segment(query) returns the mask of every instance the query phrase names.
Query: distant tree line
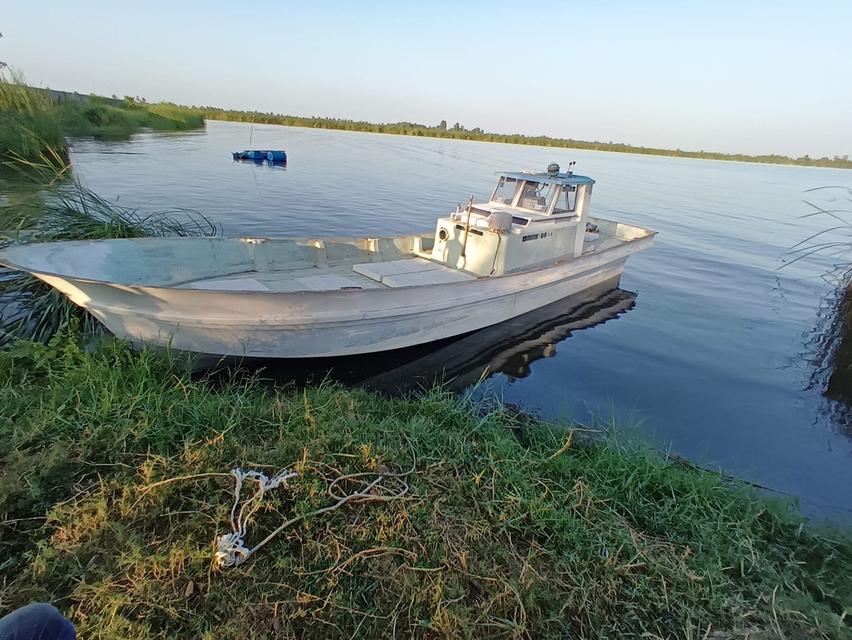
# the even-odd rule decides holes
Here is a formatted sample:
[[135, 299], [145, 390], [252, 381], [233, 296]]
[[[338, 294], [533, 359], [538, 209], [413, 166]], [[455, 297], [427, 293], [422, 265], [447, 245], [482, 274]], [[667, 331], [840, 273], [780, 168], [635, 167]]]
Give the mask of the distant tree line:
[[338, 118], [293, 116], [266, 112], [250, 112], [207, 107], [190, 107], [208, 119], [281, 125], [428, 137], [483, 141], [525, 145], [568, 148], [650, 155], [684, 157], [731, 161], [828, 167], [852, 169], [852, 162], [847, 155], [817, 158], [806, 155], [799, 157], [792, 157], [776, 154], [755, 155], [647, 147], [614, 142], [586, 141], [568, 138], [487, 132], [478, 127], [469, 129], [457, 122], [450, 127], [445, 119], [435, 126], [409, 122], [379, 123]]
[[[847, 155], [828, 157], [812, 157], [808, 155], [793, 157], [776, 154], [752, 155], [637, 146], [623, 143], [579, 140], [567, 138], [486, 132], [479, 127], [469, 129], [457, 122], [450, 127], [445, 119], [433, 126], [410, 122], [380, 123], [337, 118], [294, 116], [274, 113], [230, 110], [207, 106], [186, 106], [169, 103], [148, 104], [143, 98], [126, 96], [122, 101], [115, 96], [111, 99], [38, 89], [38, 91], [49, 95], [62, 106], [69, 107], [73, 101], [69, 97], [81, 98], [81, 103], [100, 104], [101, 109], [115, 105], [136, 116], [145, 111], [154, 113], [151, 123], [140, 126], [181, 129], [203, 126], [203, 119], [259, 123], [303, 127], [479, 141], [652, 155], [760, 163], [812, 166], [852, 169], [852, 162]], [[74, 131], [71, 126], [68, 135], [87, 135]]]

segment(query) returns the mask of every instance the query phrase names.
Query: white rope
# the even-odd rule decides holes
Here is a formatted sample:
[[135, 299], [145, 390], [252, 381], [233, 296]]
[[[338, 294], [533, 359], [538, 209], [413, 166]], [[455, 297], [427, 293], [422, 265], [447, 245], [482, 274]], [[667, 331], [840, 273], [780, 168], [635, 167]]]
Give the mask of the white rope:
[[[285, 530], [299, 521], [333, 511], [349, 503], [392, 501], [403, 498], [410, 489], [404, 478], [415, 471], [416, 457], [411, 470], [403, 473], [386, 473], [362, 472], [343, 475], [336, 478], [328, 485], [327, 492], [335, 501], [331, 504], [313, 511], [293, 516], [285, 521], [252, 548], [246, 547], [245, 540], [248, 521], [259, 508], [266, 492], [282, 485], [286, 487], [289, 479], [298, 476], [297, 472], [285, 469], [270, 479], [260, 471], [244, 471], [236, 467], [231, 472], [235, 479], [234, 500], [231, 511], [231, 532], [217, 537], [213, 563], [216, 569], [235, 567], [245, 563], [251, 556]], [[254, 480], [258, 484], [253, 497], [241, 503], [241, 491], [245, 480]], [[343, 488], [343, 483], [354, 483], [362, 487], [347, 493]], [[387, 494], [388, 487], [381, 485], [386, 479], [395, 485], [395, 490]]]
[[[262, 472], [255, 470], [244, 471], [239, 468], [235, 468], [231, 471], [235, 479], [234, 500], [230, 515], [231, 533], [222, 535], [217, 538], [214, 559], [215, 567], [234, 567], [244, 563], [259, 546], [252, 549], [245, 546], [245, 539], [248, 522], [251, 517], [258, 509], [267, 491], [272, 490], [281, 486], [287, 487], [287, 480], [297, 476], [297, 472], [285, 469], [274, 476], [270, 479]], [[253, 480], [258, 484], [253, 497], [241, 503], [241, 494], [243, 485], [245, 480]]]

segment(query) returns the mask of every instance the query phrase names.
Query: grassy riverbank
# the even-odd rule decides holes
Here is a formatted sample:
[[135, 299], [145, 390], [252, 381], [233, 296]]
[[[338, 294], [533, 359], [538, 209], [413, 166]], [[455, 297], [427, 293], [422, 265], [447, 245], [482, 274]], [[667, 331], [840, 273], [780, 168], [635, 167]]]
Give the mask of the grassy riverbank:
[[204, 127], [204, 118], [198, 111], [166, 103], [149, 104], [127, 99], [119, 103], [95, 97], [81, 100], [55, 101], [48, 92], [28, 87], [21, 77], [0, 77], [0, 159], [27, 160], [38, 159], [46, 154], [66, 158], [67, 150], [66, 136], [90, 136], [102, 138], [124, 138], [145, 128], [159, 130], [184, 130]]
[[193, 110], [166, 103], [148, 104], [126, 100], [120, 108], [94, 98], [79, 102], [63, 102], [59, 107], [60, 121], [65, 136], [91, 136], [105, 138], [119, 138], [126, 137], [144, 128], [165, 131], [172, 131], [202, 128], [204, 124], [204, 118]]
[[45, 152], [65, 155], [66, 145], [60, 122], [59, 112], [54, 102], [46, 95], [30, 88], [17, 76], [6, 78], [0, 75], [0, 160], [10, 157], [35, 158]]
[[[0, 351], [0, 575], [0, 613], [34, 599], [56, 602], [87, 638], [399, 637], [852, 638], [848, 614], [852, 605], [852, 542], [804, 527], [780, 505], [766, 502], [714, 475], [580, 432], [573, 437], [504, 411], [486, 412], [436, 392], [401, 401], [330, 386], [299, 390], [273, 390], [250, 381], [193, 379], [175, 364], [151, 353], [134, 354], [112, 341], [89, 353], [65, 336], [46, 346], [21, 342]], [[227, 472], [236, 465], [269, 472], [291, 467], [300, 473], [287, 488], [272, 489], [250, 525], [247, 543], [254, 544], [286, 519], [330, 506], [333, 479], [353, 474], [336, 487], [348, 493], [376, 480], [368, 499], [298, 520], [238, 568], [211, 571], [212, 540], [227, 531], [233, 482]]]

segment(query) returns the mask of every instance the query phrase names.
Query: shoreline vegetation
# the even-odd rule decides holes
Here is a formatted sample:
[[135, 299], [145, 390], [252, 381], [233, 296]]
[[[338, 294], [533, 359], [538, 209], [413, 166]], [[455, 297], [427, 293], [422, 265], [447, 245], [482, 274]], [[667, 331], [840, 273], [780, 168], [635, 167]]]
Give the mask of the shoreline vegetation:
[[[68, 333], [45, 344], [20, 341], [0, 352], [0, 539], [4, 549], [0, 572], [0, 615], [31, 600], [53, 601], [87, 638], [399, 637], [492, 638], [852, 638], [849, 616], [852, 599], [852, 539], [805, 523], [789, 505], [757, 496], [747, 487], [600, 432], [558, 428], [498, 407], [487, 409], [436, 390], [396, 400], [328, 384], [302, 389], [272, 387], [246, 375], [216, 381], [194, 377], [167, 354], [137, 353], [113, 339], [85, 349]], [[268, 491], [250, 522], [245, 543], [254, 545], [290, 518], [299, 518], [238, 568], [212, 569], [215, 537], [228, 532], [234, 482], [229, 472], [235, 466], [275, 473], [286, 468], [299, 474], [284, 487]], [[320, 513], [335, 502], [336, 491], [357, 492], [372, 482], [368, 498]]]
[[179, 105], [171, 103], [148, 103], [140, 98], [108, 98], [27, 87], [20, 76], [0, 81], [0, 131], [15, 127], [24, 139], [18, 140], [8, 134], [0, 134], [0, 156], [14, 154], [27, 158], [38, 154], [32, 150], [39, 139], [45, 143], [42, 148], [67, 148], [61, 136], [126, 137], [145, 128], [160, 130], [185, 130], [203, 127], [206, 119], [413, 136], [467, 140], [635, 154], [771, 164], [852, 169], [852, 162], [847, 155], [830, 157], [812, 158], [808, 155], [795, 158], [776, 154], [737, 154], [637, 146], [622, 143], [578, 140], [568, 138], [487, 132], [478, 127], [468, 128], [459, 123], [449, 126], [445, 120], [434, 126], [410, 122], [380, 123], [336, 118], [312, 117]]
[[202, 113], [206, 119], [341, 130], [478, 141], [623, 153], [756, 163], [852, 169], [852, 160], [847, 156], [812, 158], [807, 155], [796, 158], [774, 154], [753, 155], [647, 147], [612, 142], [586, 141], [558, 137], [484, 132], [481, 128], [468, 129], [457, 122], [449, 128], [444, 120], [437, 127], [410, 122], [388, 123], [375, 123], [337, 118], [309, 117], [221, 109], [212, 107], [187, 107]]
[[[78, 182], [71, 182], [51, 198], [39, 201], [33, 208], [23, 207], [15, 218], [7, 222], [15, 229], [12, 235], [4, 235], [0, 227], [0, 249], [9, 244], [71, 240], [88, 240], [175, 236], [180, 237], [213, 237], [221, 234], [221, 228], [199, 212], [188, 210], [165, 210], [146, 213], [108, 201]], [[102, 334], [102, 325], [92, 316], [56, 290], [28, 273], [0, 268], [0, 346], [17, 339], [30, 340], [46, 343], [66, 326], [74, 322], [80, 334], [91, 338]], [[69, 166], [57, 156], [46, 156], [37, 161], [10, 163], [25, 168], [37, 183], [49, 184], [69, 174]]]
[[0, 159], [13, 162], [39, 160], [46, 156], [67, 159], [68, 144], [66, 138], [90, 136], [107, 139], [121, 139], [145, 129], [172, 131], [204, 128], [204, 118], [198, 111], [166, 103], [149, 104], [127, 97], [121, 100], [30, 88], [20, 75], [13, 74], [8, 77], [0, 76]]

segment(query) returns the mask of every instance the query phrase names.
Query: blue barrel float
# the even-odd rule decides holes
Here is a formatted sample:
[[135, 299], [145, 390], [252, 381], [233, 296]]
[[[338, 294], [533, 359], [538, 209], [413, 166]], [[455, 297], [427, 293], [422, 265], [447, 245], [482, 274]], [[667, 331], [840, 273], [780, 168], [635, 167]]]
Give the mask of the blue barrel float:
[[266, 161], [271, 163], [280, 164], [286, 164], [287, 160], [287, 156], [285, 150], [245, 150], [243, 151], [233, 152], [233, 160], [248, 160], [256, 162]]

